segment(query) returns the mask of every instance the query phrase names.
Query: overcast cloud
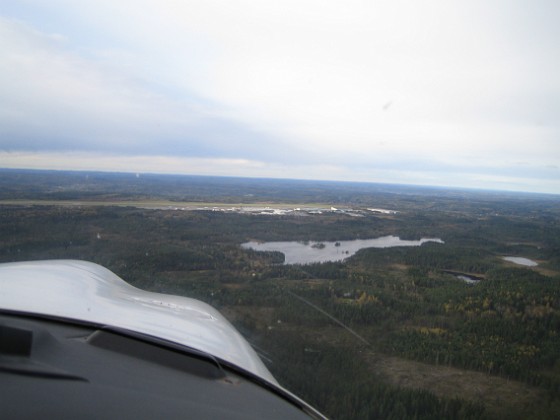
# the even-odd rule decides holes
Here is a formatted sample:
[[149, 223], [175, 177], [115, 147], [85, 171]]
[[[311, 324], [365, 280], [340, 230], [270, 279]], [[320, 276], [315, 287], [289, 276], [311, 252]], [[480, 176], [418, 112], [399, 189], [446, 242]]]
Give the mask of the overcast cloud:
[[553, 1], [291, 1], [187, 1], [160, 0], [110, 1], [50, 1], [0, 2], [0, 167], [106, 170], [348, 180], [460, 186], [560, 193], [560, 24], [560, 3]]

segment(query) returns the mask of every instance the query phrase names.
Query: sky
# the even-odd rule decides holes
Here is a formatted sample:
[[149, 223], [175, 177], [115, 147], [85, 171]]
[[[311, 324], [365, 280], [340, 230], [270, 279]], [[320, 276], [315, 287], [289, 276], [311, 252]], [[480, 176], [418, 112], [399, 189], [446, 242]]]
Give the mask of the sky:
[[271, 1], [253, 0], [82, 0], [16, 1], [0, 0], [0, 168], [91, 170], [334, 180], [446, 186], [560, 194], [560, 2], [553, 0], [454, 1], [296, 0]]

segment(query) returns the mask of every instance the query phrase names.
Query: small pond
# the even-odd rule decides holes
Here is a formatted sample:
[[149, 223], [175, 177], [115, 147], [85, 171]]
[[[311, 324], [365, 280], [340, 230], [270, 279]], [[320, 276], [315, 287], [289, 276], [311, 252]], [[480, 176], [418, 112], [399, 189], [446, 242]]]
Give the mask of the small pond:
[[527, 258], [522, 257], [518, 257], [506, 256], [508, 257], [503, 257], [504, 260], [515, 263], [515, 264], [527, 266], [536, 266], [539, 264], [538, 263], [534, 261]]
[[448, 270], [443, 270], [443, 272], [447, 273], [452, 275], [458, 279], [463, 281], [469, 284], [478, 284], [484, 278], [473, 274], [469, 274], [456, 271]]
[[427, 242], [444, 243], [440, 238], [422, 238], [418, 240], [403, 240], [393, 235], [371, 239], [360, 239], [344, 241], [328, 242], [318, 242], [314, 241], [298, 242], [294, 241], [276, 242], [256, 242], [254, 241], [241, 244], [243, 248], [259, 251], [277, 251], [283, 253], [285, 258], [284, 264], [303, 264], [338, 261], [341, 261], [353, 255], [362, 248], [383, 248], [405, 246], [420, 246]]

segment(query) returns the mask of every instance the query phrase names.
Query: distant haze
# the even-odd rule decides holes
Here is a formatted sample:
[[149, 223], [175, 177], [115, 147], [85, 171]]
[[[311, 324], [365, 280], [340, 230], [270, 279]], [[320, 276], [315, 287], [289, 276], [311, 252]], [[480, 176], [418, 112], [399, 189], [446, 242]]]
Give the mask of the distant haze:
[[0, 168], [66, 169], [361, 181], [560, 193], [560, 2], [549, 0], [444, 1], [286, 0], [280, 2], [208, 0], [178, 2], [173, 0], [73, 1], [69, 0], [0, 2]]

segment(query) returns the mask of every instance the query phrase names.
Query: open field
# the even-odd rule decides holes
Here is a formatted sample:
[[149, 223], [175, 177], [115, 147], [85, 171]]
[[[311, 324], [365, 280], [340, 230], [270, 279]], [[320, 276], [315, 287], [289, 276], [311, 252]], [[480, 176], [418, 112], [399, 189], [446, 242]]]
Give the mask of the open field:
[[0, 201], [0, 206], [5, 205], [28, 206], [57, 206], [68, 207], [83, 206], [130, 207], [150, 209], [200, 210], [225, 209], [237, 208], [241, 209], [248, 208], [271, 208], [275, 209], [314, 208], [330, 210], [330, 205], [322, 203], [286, 203], [266, 202], [244, 203], [204, 202], [185, 202], [153, 199], [141, 200], [114, 200], [110, 199], [102, 200], [41, 200], [19, 199], [12, 200], [4, 199]]
[[441, 397], [461, 398], [473, 402], [483, 404], [491, 416], [513, 419], [524, 419], [533, 417], [548, 400], [547, 393], [538, 388], [522, 383], [522, 382], [480, 372], [470, 371], [453, 367], [422, 363], [401, 358], [372, 354], [368, 356], [372, 372], [382, 374], [391, 384], [401, 387], [416, 389], [426, 389]]

